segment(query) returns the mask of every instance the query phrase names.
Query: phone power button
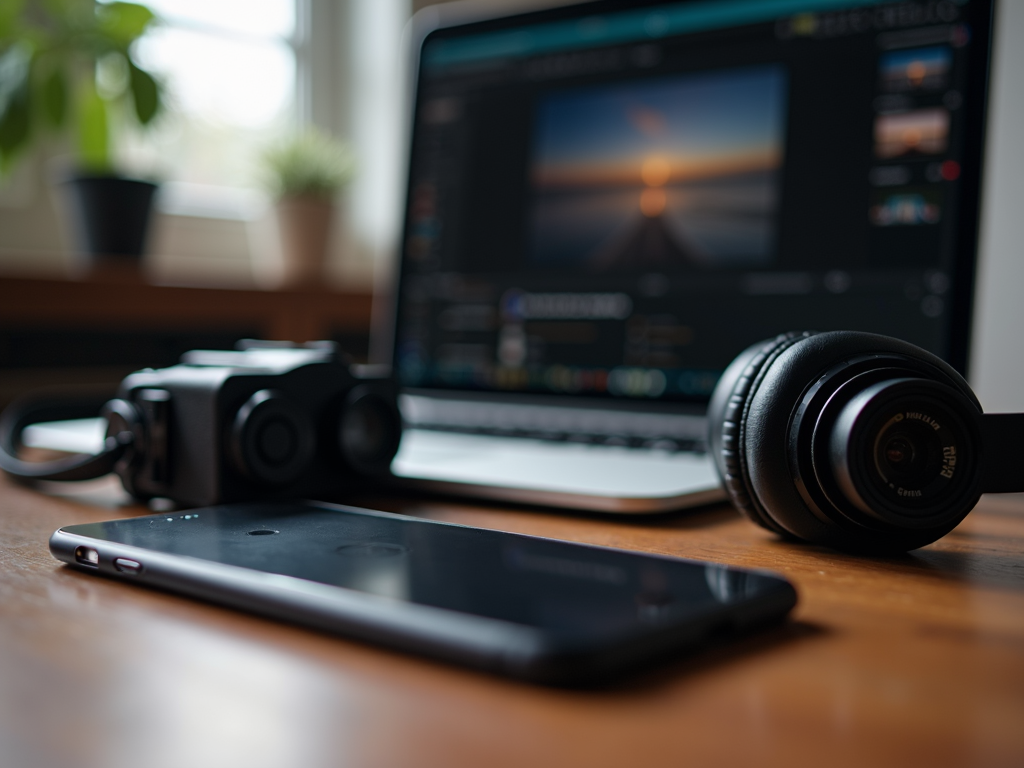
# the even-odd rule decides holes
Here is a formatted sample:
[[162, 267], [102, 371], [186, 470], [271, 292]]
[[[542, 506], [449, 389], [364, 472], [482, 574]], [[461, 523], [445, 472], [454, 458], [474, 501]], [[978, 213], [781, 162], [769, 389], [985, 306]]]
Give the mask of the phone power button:
[[114, 561], [114, 566], [117, 571], [130, 575], [138, 575], [142, 570], [142, 566], [139, 562], [126, 558], [116, 558]]

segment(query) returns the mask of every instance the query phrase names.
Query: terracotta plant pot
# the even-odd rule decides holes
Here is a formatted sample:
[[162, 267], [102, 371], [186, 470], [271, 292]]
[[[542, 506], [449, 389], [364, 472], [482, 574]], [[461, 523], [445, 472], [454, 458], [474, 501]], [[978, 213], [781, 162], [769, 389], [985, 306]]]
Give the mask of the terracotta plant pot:
[[310, 285], [320, 282], [324, 275], [334, 210], [333, 199], [315, 195], [304, 195], [285, 198], [277, 203], [278, 222], [281, 234], [284, 263], [284, 283], [288, 285]]

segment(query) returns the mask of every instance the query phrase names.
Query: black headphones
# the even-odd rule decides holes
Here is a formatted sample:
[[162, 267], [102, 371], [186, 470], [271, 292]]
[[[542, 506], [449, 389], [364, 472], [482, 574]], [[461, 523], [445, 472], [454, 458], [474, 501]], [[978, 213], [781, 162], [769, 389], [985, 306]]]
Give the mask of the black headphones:
[[784, 536], [846, 550], [881, 553], [906, 551], [929, 544], [952, 530], [976, 504], [982, 492], [1024, 492], [1024, 414], [985, 415], [967, 382], [951, 367], [933, 355], [906, 342], [873, 334], [854, 332], [788, 333], [748, 348], [729, 365], [717, 385], [709, 406], [709, 445], [720, 476], [735, 506], [757, 524]]

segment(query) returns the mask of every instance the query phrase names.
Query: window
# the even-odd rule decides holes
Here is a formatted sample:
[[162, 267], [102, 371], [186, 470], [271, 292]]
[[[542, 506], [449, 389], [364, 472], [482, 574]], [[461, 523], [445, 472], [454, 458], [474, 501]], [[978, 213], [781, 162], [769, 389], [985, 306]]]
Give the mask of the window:
[[127, 143], [126, 162], [134, 171], [153, 175], [165, 183], [161, 207], [167, 212], [228, 218], [251, 218], [259, 197], [247, 191], [259, 185], [257, 157], [263, 148], [295, 123], [296, 81], [296, 0], [148, 0], [162, 22], [136, 44], [139, 62], [162, 79], [169, 108], [151, 130], [134, 132]]
[[[312, 124], [351, 143], [357, 158], [356, 176], [343, 198], [330, 259], [333, 279], [350, 287], [369, 287], [378, 257], [390, 254], [405, 182], [402, 171], [406, 149], [402, 142], [401, 33], [411, 11], [411, 0], [144, 0], [161, 19], [136, 45], [135, 56], [164, 83], [167, 110], [145, 130], [128, 120], [115, 140], [116, 163], [125, 173], [162, 182], [146, 267], [152, 279], [167, 282], [270, 285], [280, 256], [274, 215], [261, 186], [259, 156], [265, 147], [298, 126]], [[0, 181], [0, 265], [13, 264], [23, 251], [32, 270], [48, 261], [53, 268], [62, 269], [66, 222], [46, 193], [45, 169], [48, 162], [45, 150], [11, 177]]]

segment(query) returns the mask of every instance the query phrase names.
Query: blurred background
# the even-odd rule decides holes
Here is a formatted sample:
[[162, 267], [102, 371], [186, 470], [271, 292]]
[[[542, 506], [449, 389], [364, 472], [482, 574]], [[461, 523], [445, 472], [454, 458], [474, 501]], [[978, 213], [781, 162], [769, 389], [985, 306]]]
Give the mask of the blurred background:
[[[238, 338], [256, 337], [297, 341], [332, 338], [358, 361], [368, 358], [373, 293], [386, 294], [402, 197], [405, 150], [403, 31], [412, 14], [431, 5], [423, 0], [150, 0], [153, 18], [131, 15], [106, 2], [97, 16], [91, 0], [68, 0], [62, 4], [100, 19], [114, 40], [113, 52], [85, 65], [94, 76], [91, 103], [73, 75], [63, 85], [68, 113], [55, 129], [33, 133], [0, 176], [0, 404], [39, 386], [115, 385], [131, 369], [172, 364], [187, 348], [231, 346]], [[1024, 121], [1024, 49], [1011, 43], [1024, 35], [1024, 3], [998, 0], [983, 221], [970, 376], [987, 410], [1024, 410], [1024, 304], [1017, 295], [1024, 286], [1024, 150], [1018, 132]], [[71, 196], [68, 178], [84, 168], [95, 176], [118, 175], [157, 183], [144, 256], [90, 257], [75, 215], [82, 203]], [[96, 123], [87, 106], [103, 102], [110, 157], [88, 154]], [[483, 12], [553, 6], [544, 0], [458, 0]], [[146, 76], [159, 89], [150, 115]], [[45, 80], [44, 98], [56, 101], [54, 80]], [[317, 230], [321, 244], [294, 234]], [[45, 28], [64, 21], [34, 18]], [[5, 55], [0, 66], [15, 67], [15, 58]]]

